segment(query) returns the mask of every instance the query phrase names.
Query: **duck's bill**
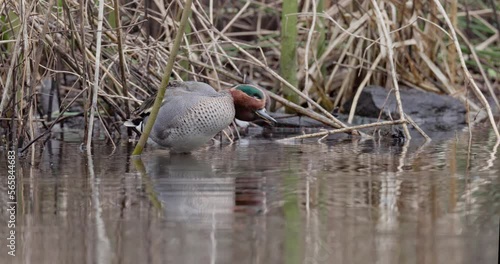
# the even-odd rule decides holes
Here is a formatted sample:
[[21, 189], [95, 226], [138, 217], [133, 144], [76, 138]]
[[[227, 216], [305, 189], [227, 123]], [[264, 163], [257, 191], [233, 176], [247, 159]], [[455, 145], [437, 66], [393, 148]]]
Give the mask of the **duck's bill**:
[[277, 122], [274, 118], [269, 115], [265, 109], [266, 108], [263, 108], [256, 111], [255, 112], [258, 116], [262, 118], [263, 120], [272, 125], [276, 124]]

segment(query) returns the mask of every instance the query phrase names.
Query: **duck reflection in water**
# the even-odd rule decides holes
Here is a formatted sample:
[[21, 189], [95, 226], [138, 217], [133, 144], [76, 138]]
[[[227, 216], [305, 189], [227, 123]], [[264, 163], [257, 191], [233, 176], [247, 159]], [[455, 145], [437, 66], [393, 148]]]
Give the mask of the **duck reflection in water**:
[[245, 177], [237, 176], [219, 171], [215, 172], [210, 164], [204, 162], [191, 155], [167, 155], [155, 153], [145, 161], [147, 173], [152, 179], [155, 192], [162, 203], [167, 221], [180, 221], [203, 225], [216, 223], [221, 226], [230, 226], [235, 213], [253, 214], [265, 212], [265, 193], [263, 189], [263, 179], [249, 176]]
[[[174, 263], [235, 263], [233, 253], [234, 247], [239, 244], [235, 241], [234, 234], [240, 234], [249, 229], [254, 229], [260, 226], [249, 223], [254, 221], [241, 220], [250, 218], [237, 216], [243, 214], [247, 216], [260, 212], [265, 205], [264, 192], [258, 190], [252, 198], [248, 198], [244, 189], [255, 190], [255, 185], [239, 184], [249, 177], [236, 177], [230, 168], [226, 166], [219, 166], [194, 155], [169, 155], [164, 152], [154, 151], [150, 156], [144, 159], [145, 170], [151, 179], [155, 197], [162, 202], [163, 216], [161, 222], [165, 227], [164, 231], [168, 233], [166, 242], [160, 250]], [[246, 202], [241, 205], [240, 199], [251, 200], [256, 202]]]

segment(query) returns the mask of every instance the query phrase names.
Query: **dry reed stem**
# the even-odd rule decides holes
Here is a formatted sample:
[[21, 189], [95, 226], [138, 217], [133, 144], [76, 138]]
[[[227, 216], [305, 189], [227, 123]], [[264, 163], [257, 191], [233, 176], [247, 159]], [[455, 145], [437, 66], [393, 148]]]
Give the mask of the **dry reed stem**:
[[[45, 44], [44, 42], [40, 42], [36, 50], [35, 55], [34, 65], [32, 78], [31, 83], [32, 87], [36, 86], [37, 82], [38, 68], [40, 64], [40, 62], [44, 49]], [[54, 4], [54, 0], [50, 0], [48, 5], [47, 12], [45, 15], [47, 18], [44, 22], [41, 32], [39, 32], [42, 36], [46, 36], [48, 32], [49, 28], [49, 17], [52, 11], [53, 10], [51, 10]]]
[[349, 112], [348, 121], [347, 121], [350, 125], [352, 122], [354, 117], [356, 106], [363, 89], [366, 85], [370, 79], [374, 69], [376, 68], [384, 55], [383, 53], [380, 53], [375, 60], [368, 71], [361, 83], [358, 87], [352, 102], [351, 108]]
[[318, 0], [312, 0], [313, 17], [311, 25], [308, 34], [305, 49], [304, 67], [305, 75], [305, 82], [303, 92], [306, 96], [309, 96], [309, 90], [311, 86], [309, 84], [309, 52], [311, 48], [310, 46], [312, 38], [312, 36], [315, 30], [316, 24], [317, 15], [316, 8], [316, 1]]
[[[354, 36], [350, 36], [346, 44], [346, 48], [344, 48], [338, 60], [339, 62], [343, 61], [346, 55], [347, 55], [348, 49], [352, 44], [355, 38]], [[334, 80], [334, 78], [339, 69], [341, 64], [339, 63], [337, 63], [334, 67], [330, 75], [326, 84], [326, 87], [331, 87], [332, 84]], [[353, 34], [357, 35], [361, 33], [361, 29], [357, 31]], [[339, 105], [338, 104], [338, 100], [336, 98], [334, 105], [335, 106]], [[341, 93], [343, 92], [339, 92], [339, 95], [343, 94]]]
[[[449, 67], [449, 72], [450, 82], [453, 86], [456, 82], [456, 53], [456, 49], [450, 45], [447, 49], [448, 53], [447, 56], [447, 60]], [[451, 0], [451, 3], [449, 8], [450, 12], [450, 16], [453, 26], [456, 27], [458, 18], [457, 15], [458, 8], [457, 7], [457, 0]]]
[[497, 127], [489, 104], [477, 85], [475, 81], [469, 71], [466, 65], [463, 57], [455, 30], [451, 22], [439, 0], [433, 0], [437, 7], [439, 11], [443, 16], [450, 30], [453, 37], [452, 39], [457, 51], [462, 67], [467, 78], [470, 82], [472, 84], [473, 90], [483, 105], [487, 112], [488, 117], [497, 138], [497, 141], [500, 141], [500, 134]]
[[[205, 52], [208, 54], [210, 48], [206, 47], [205, 41], [200, 39], [200, 41], [204, 51]], [[216, 67], [215, 66], [215, 64], [212, 58], [212, 56], [208, 55], [208, 58], [212, 68]], [[195, 24], [192, 20], [188, 18], [188, 20], [192, 29], [196, 29]], [[218, 85], [220, 88], [220, 82], [218, 77], [217, 72], [215, 72], [216, 78], [215, 78]], [[220, 67], [221, 65], [220, 59], [218, 55], [216, 55], [216, 59], [219, 65]], [[213, 41], [214, 37], [213, 34], [209, 34], [210, 37]], [[202, 25], [206, 30], [207, 26], [202, 22], [201, 23]], [[218, 45], [214, 48], [214, 52], [216, 52], [216, 49], [220, 47]], [[191, 48], [188, 48], [188, 57], [191, 54], [189, 50]], [[186, 45], [188, 44], [186, 35], [184, 38], [186, 41]], [[192, 59], [190, 58], [187, 60], [189, 61]]]
[[474, 60], [476, 63], [482, 77], [487, 87], [489, 92], [495, 103], [498, 109], [500, 109], [500, 105], [498, 100], [496, 96], [490, 81], [488, 77], [485, 72], [481, 62], [478, 57], [476, 52], [475, 49], [470, 42], [463, 33], [459, 30], [457, 30], [458, 35], [462, 38], [465, 43], [470, 51]]
[[[29, 88], [29, 108], [27, 117], [27, 121], [29, 125], [28, 134], [29, 139], [33, 139], [35, 136], [37, 127], [35, 127], [34, 121], [34, 110], [36, 107], [36, 100], [34, 100], [35, 88], [35, 83], [38, 72], [31, 70], [30, 60], [30, 56], [23, 56], [24, 62], [24, 68], [26, 84]], [[24, 44], [24, 49], [23, 54], [28, 54], [31, 52], [30, 45], [34, 45], [28, 41], [28, 19], [31, 15], [31, 11], [33, 10], [33, 2], [27, 10], [26, 5], [22, 0], [21, 6], [22, 28]], [[33, 145], [31, 155], [32, 159], [34, 159], [36, 150], [35, 145]], [[23, 100], [21, 99], [19, 104], [21, 105], [20, 110], [22, 113], [22, 108]], [[24, 82], [21, 90], [22, 94], [24, 91]], [[25, 98], [23, 94], [20, 98]], [[37, 65], [33, 68], [38, 69]], [[21, 125], [23, 122], [17, 122]], [[51, 88], [52, 93], [54, 89]]]
[[[228, 62], [241, 76], [241, 73], [236, 65], [232, 60], [231, 56], [229, 56], [226, 52], [218, 43], [218, 38], [214, 37], [214, 36], [213, 32], [209, 29], [213, 27], [212, 23], [207, 21], [204, 19], [200, 19], [200, 17], [203, 17], [201, 13], [195, 8], [192, 11], [198, 16], [198, 20], [205, 30], [207, 31], [212, 43], [216, 45], [215, 46], [214, 52], [216, 55], [215, 57], [220, 67], [222, 67], [223, 66], [219, 56], [218, 57], [217, 50], [218, 50], [223, 54], [228, 61]], [[207, 52], [213, 48], [208, 47], [210, 48], [205, 48], [206, 55], [207, 55], [209, 60], [212, 61], [211, 55]], [[203, 13], [203, 8], [201, 4], [198, 0], [197, 2], [200, 7], [200, 9]], [[201, 41], [201, 43], [204, 47], [204, 41]], [[211, 62], [214, 67], [213, 62]], [[193, 27], [194, 29], [194, 25], [192, 25]]]
[[10, 87], [13, 81], [13, 73], [21, 50], [20, 46], [22, 37], [23, 37], [23, 33], [24, 32], [20, 31], [16, 39], [16, 40], [13, 53], [14, 55], [11, 60], [7, 74], [5, 86], [3, 88], [2, 100], [0, 102], [0, 116], [3, 116], [4, 111], [8, 101], [10, 100], [11, 96], [10, 92], [12, 91], [11, 87]]
[[[121, 78], [123, 89], [124, 96], [127, 97], [129, 96], [127, 81], [126, 73], [127, 71], [127, 67], [124, 53], [123, 40], [122, 26], [120, 15], [120, 3], [118, 0], [114, 0], [114, 6], [115, 22], [117, 27], [116, 30], [116, 34], [118, 47], [119, 61]], [[130, 118], [130, 104], [128, 100], [125, 100], [125, 108], [126, 118]]]
[[94, 120], [95, 113], [97, 109], [97, 102], [100, 80], [99, 82], [100, 68], [101, 50], [102, 34], [102, 30], [104, 10], [104, 0], [99, 0], [98, 13], [97, 23], [96, 46], [95, 61], [94, 70], [95, 68], [94, 75], [94, 82], [92, 90], [92, 98], [90, 110], [89, 123], [87, 129], [87, 136], [86, 149], [89, 156], [91, 155], [91, 148]]
[[[24, 53], [27, 54], [29, 53], [29, 47], [30, 43], [28, 40], [28, 29], [27, 25], [28, 25], [27, 21], [31, 14], [30, 13], [26, 14], [27, 12], [32, 10], [32, 5], [28, 10], [25, 5], [25, 1], [21, 1], [21, 9], [22, 25], [23, 39], [24, 49]], [[26, 70], [26, 84], [30, 87], [32, 87], [31, 72], [31, 66], [29, 62], [29, 56], [24, 56], [24, 66]], [[36, 77], [36, 73], [35, 71], [35, 75]]]
[[[497, 11], [490, 8], [485, 8], [487, 9], [473, 10], [469, 10], [465, 11], [457, 12], [457, 17], [469, 16], [474, 15], [487, 15], [492, 14]], [[440, 19], [444, 18], [443, 14], [439, 14], [436, 16]]]
[[[251, 3], [251, 1], [247, 1], [243, 7], [241, 8], [240, 9], [236, 15], [232, 17], [232, 18], [225, 26], [221, 31], [220, 29], [220, 34], [226, 34], [227, 37], [226, 31], [227, 32], [229, 28], [233, 25], [235, 21], [239, 19], [240, 17], [246, 10], [250, 5]], [[215, 37], [208, 47], [209, 50], [211, 50], [220, 38], [220, 35], [216, 36], [218, 37]], [[213, 25], [213, 20], [210, 20], [210, 24]]]
[[[313, 111], [304, 108], [294, 103], [289, 101], [282, 97], [270, 91], [267, 91], [267, 93], [270, 97], [278, 102], [295, 110], [298, 114], [302, 115], [307, 116], [324, 124], [333, 127], [337, 127], [337, 124], [330, 119], [327, 118]], [[351, 129], [346, 131], [351, 131], [353, 135], [357, 135], [366, 136], [366, 135], [354, 129]]]
[[337, 46], [341, 43], [349, 36], [353, 36], [357, 38], [365, 39], [366, 40], [373, 41], [373, 40], [365, 38], [362, 36], [355, 35], [349, 32], [354, 32], [358, 30], [358, 28], [362, 26], [369, 18], [369, 14], [364, 14], [361, 18], [350, 24], [349, 28], [347, 29], [342, 28], [331, 16], [325, 15], [325, 17], [336, 24], [344, 32], [337, 37], [336, 37], [334, 41], [330, 44], [323, 54], [309, 69], [309, 74], [313, 74], [317, 69], [319, 65], [323, 64], [328, 57]]
[[389, 62], [391, 71], [391, 78], [393, 82], [393, 87], [395, 91], [395, 94], [398, 111], [400, 115], [400, 120], [403, 121], [402, 125], [406, 139], [411, 139], [411, 136], [407, 127], [405, 120], [405, 114], [403, 110], [402, 104], [399, 91], [399, 85], [397, 79], [396, 67], [394, 63], [393, 46], [391, 37], [390, 37], [384, 20], [382, 14], [376, 1], [372, 0], [372, 4], [375, 10], [376, 16], [379, 22], [378, 24], [379, 28], [382, 32], [385, 41], [387, 52]]
[[[220, 49], [219, 45], [212, 47], [207, 47], [205, 43], [209, 41], [205, 39], [199, 35], [195, 35], [198, 37], [204, 53], [206, 54], [211, 65], [215, 67], [214, 59], [209, 53], [213, 48], [213, 53], [215, 54], [215, 58], [217, 65], [222, 66], [222, 63], [219, 54], [217, 54], [217, 49]], [[206, 25], [205, 21], [199, 21], [202, 27], [207, 31], [208, 35], [211, 40], [211, 43], [215, 43], [214, 39], [215, 39], [213, 32], [210, 31], [208, 25]], [[197, 3], [202, 11], [201, 3], [197, 0], [191, 7], [192, 13], [199, 14], [197, 10], [196, 5]], [[192, 30], [197, 31], [197, 27], [192, 18], [188, 18], [188, 22], [189, 22]], [[220, 82], [217, 80], [219, 79], [216, 72], [215, 73], [218, 86], [220, 86]], [[177, 0], [178, 6], [182, 6], [181, 2]], [[224, 50], [220, 51], [225, 54]], [[188, 45], [188, 42], [185, 43]], [[203, 53], [200, 55], [203, 56]]]
[[28, 144], [21, 149], [19, 153], [23, 153], [25, 151], [40, 138], [49, 133], [50, 133], [52, 128], [63, 119], [65, 118], [63, 115], [75, 102], [87, 89], [85, 88], [80, 91], [65, 107], [61, 110], [58, 116], [55, 120], [51, 122], [49, 126], [44, 132], [40, 134], [29, 142]]
[[361, 129], [381, 126], [394, 125], [402, 124], [407, 122], [407, 120], [396, 120], [394, 121], [384, 121], [378, 122], [362, 125], [348, 127], [337, 129], [314, 133], [286, 138], [277, 140], [278, 141], [282, 141], [293, 140], [309, 138], [316, 137], [325, 136], [330, 134], [341, 133], [352, 131], [360, 130]]
[[427, 141], [431, 141], [431, 138], [418, 126], [416, 122], [414, 122], [412, 118], [408, 115], [405, 114], [406, 119], [420, 134]]
[[420, 57], [426, 64], [439, 81], [443, 84], [446, 93], [451, 94], [455, 94], [456, 92], [455, 88], [450, 83], [448, 79], [444, 73], [441, 70], [438, 65], [437, 65], [422, 51], [418, 51], [418, 54]]
[[[472, 17], [473, 17], [482, 23], [488, 28], [492, 31], [495, 32], [494, 34], [483, 42], [477, 45], [476, 48], [478, 50], [484, 50], [496, 41], [497, 41], [500, 36], [500, 25], [498, 25], [498, 28], [497, 28], [492, 25], [487, 21], [478, 15], [472, 15]], [[500, 22], [497, 21], [497, 23], [500, 23]]]
[[[303, 12], [298, 14], [299, 24], [311, 27], [299, 29], [299, 62], [308, 62], [298, 70], [299, 85], [294, 88], [305, 90], [306, 97], [330, 110], [329, 103], [336, 106], [350, 99], [354, 92], [352, 86], [366, 80], [371, 84], [383, 86], [387, 80], [387, 71], [380, 65], [389, 65], [387, 58], [381, 58], [376, 67], [372, 65], [380, 53], [379, 49], [386, 50], [381, 37], [376, 36], [374, 9], [367, 0], [356, 3], [351, 0], [344, 0], [337, 3], [325, 2], [325, 12], [310, 10], [317, 0], [300, 1]], [[237, 8], [233, 13], [213, 9], [219, 7], [217, 2], [211, 1], [212, 9], [209, 13], [208, 1], [196, 1], [196, 11], [190, 19], [192, 30], [182, 47], [187, 52], [186, 56], [178, 56], [173, 75], [184, 72], [191, 78], [207, 81], [216, 88], [229, 85], [230, 80], [240, 80], [245, 74], [265, 89], [273, 86], [277, 83], [274, 75], [239, 50], [221, 36], [230, 37], [233, 42], [274, 71], [280, 66], [276, 63], [280, 57], [278, 28], [269, 27], [269, 22], [280, 15], [278, 2], [245, 1], [232, 4]], [[123, 118], [127, 89], [132, 100], [138, 102], [149, 95], [160, 84], [162, 68], [170, 54], [166, 47], [172, 43], [175, 24], [174, 18], [183, 1], [171, 1], [167, 7], [160, 6], [157, 13], [151, 12], [150, 18], [159, 23], [161, 37], [154, 41], [145, 30], [143, 4], [137, 1], [128, 2], [113, 11], [119, 11], [123, 24], [116, 27], [103, 26], [103, 52], [99, 68], [103, 73], [99, 94], [115, 111], [114, 115], [106, 118]], [[45, 16], [48, 2], [25, 2], [39, 5], [37, 13], [31, 13], [27, 23], [2, 24], [6, 29], [3, 36], [12, 39], [0, 40], [0, 45], [7, 47], [10, 54], [0, 64], [10, 64], [17, 59], [24, 58], [6, 71], [0, 80], [1, 94], [16, 92], [16, 98], [22, 97], [22, 90], [13, 89], [12, 84], [28, 84], [36, 95], [36, 84], [30, 84], [35, 72], [27, 64], [34, 65], [36, 50], [28, 57], [15, 56], [15, 46], [20, 28], [27, 28], [43, 38], [45, 55], [39, 63], [39, 80], [55, 74], [66, 76], [71, 72], [78, 77], [83, 89], [88, 85], [94, 85], [94, 81], [86, 76], [95, 72], [85, 64], [95, 64], [95, 44], [91, 42], [97, 23], [97, 9], [88, 9], [84, 0], [68, 0], [62, 2], [64, 7]], [[445, 43], [446, 35], [452, 37], [432, 17], [443, 18], [435, 7], [432, 14], [427, 12], [428, 3], [420, 2], [422, 8], [398, 6], [385, 0], [386, 10], [381, 10], [386, 22], [395, 29], [389, 32], [397, 51], [394, 57], [401, 83], [434, 92], [439, 91], [436, 87], [444, 86], [446, 92], [464, 101], [464, 96], [454, 88], [464, 83], [459, 72], [454, 86], [451, 81], [454, 74], [453, 65], [446, 59], [453, 57], [452, 49]], [[17, 101], [14, 117], [18, 120], [23, 120], [22, 136], [33, 131], [29, 124], [31, 102], [28, 97], [24, 102]], [[315, 18], [330, 21], [324, 25], [329, 32], [321, 51], [314, 49], [314, 43], [321, 41], [310, 21]], [[443, 32], [443, 39], [429, 39], [419, 28], [419, 20], [433, 25]], [[494, 32], [494, 27], [482, 17], [492, 16], [493, 9], [469, 10], [469, 15]], [[497, 33], [475, 40], [476, 49], [489, 49]], [[19, 16], [22, 3], [12, 3], [0, 6], [0, 13], [12, 12]], [[64, 65], [61, 71], [51, 69], [57, 56]], [[0, 112], [4, 113], [8, 97], [2, 96], [0, 104]], [[433, 50], [426, 60], [417, 55], [419, 51]], [[43, 27], [48, 21], [49, 31], [42, 37]], [[76, 105], [88, 103], [87, 99], [79, 97]], [[180, 60], [188, 61], [190, 66], [185, 69]], [[26, 47], [26, 34], [24, 30], [21, 40]], [[121, 49], [118, 33], [123, 30]], [[485, 67], [483, 53], [477, 54]], [[300, 103], [312, 104], [305, 99], [301, 99]], [[127, 73], [127, 82], [124, 82], [123, 72]], [[479, 109], [471, 101], [470, 108]], [[214, 27], [221, 29], [221, 34], [214, 31]], [[121, 52], [124, 56], [123, 63], [119, 58]], [[14, 75], [7, 77], [11, 68]], [[466, 14], [458, 12], [455, 18]], [[2, 90], [6, 85], [12, 89]], [[128, 84], [128, 88], [122, 87], [124, 83]], [[26, 94], [31, 94], [28, 87]]]
[[161, 105], [164, 98], [167, 87], [170, 77], [170, 75], [173, 69], [176, 55], [180, 46], [184, 33], [185, 29], [192, 6], [192, 0], [186, 0], [186, 2], [180, 20], [175, 39], [168, 62], [166, 66], [158, 92], [156, 96], [155, 101], [141, 137], [134, 150], [132, 154], [135, 155], [140, 155], [145, 145], [151, 131], [154, 123], [156, 119]]
[[269, 67], [252, 55], [242, 48], [237, 44], [230, 39], [223, 35], [221, 35], [225, 40], [229, 42], [242, 53], [248, 57], [262, 68], [268, 72], [277, 79], [308, 102], [319, 110], [328, 117], [338, 126], [343, 127], [347, 126], [337, 119], [331, 114], [314, 101], [308, 97], [295, 87], [292, 85]]
[[[445, 75], [435, 63], [422, 52], [419, 51], [418, 53], [420, 57], [426, 64], [436, 77], [442, 83], [444, 87], [446, 92], [451, 95], [456, 95], [457, 93], [456, 89], [451, 85]], [[476, 104], [467, 99], [463, 94], [458, 94], [458, 99], [464, 103], [468, 101], [467, 103], [472, 107], [474, 111], [479, 111], [480, 107]]]
[[[97, 116], [99, 119], [104, 129], [106, 136], [110, 139], [110, 143], [111, 141], [113, 147], [112, 152], [115, 152], [116, 148], [117, 148], [115, 143], [112, 139], [112, 137], [109, 130], [99, 111], [97, 111]], [[87, 153], [89, 153], [88, 151]]]

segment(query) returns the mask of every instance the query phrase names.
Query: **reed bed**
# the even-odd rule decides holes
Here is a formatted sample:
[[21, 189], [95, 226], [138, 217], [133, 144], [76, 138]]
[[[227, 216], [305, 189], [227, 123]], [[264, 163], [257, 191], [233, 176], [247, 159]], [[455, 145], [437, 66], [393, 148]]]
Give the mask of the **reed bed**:
[[[225, 89], [233, 84], [250, 81], [268, 90], [272, 100], [271, 111], [300, 112], [337, 129], [349, 126], [334, 118], [331, 112], [354, 98], [351, 109], [341, 109], [349, 115], [348, 124], [352, 121], [357, 99], [363, 88], [368, 84], [384, 86], [397, 92], [400, 85], [436, 93], [445, 93], [466, 102], [472, 112], [484, 112], [500, 138], [486, 95], [499, 109], [500, 27], [497, 2], [479, 1], [472, 4], [465, 1], [325, 0], [302, 0], [282, 11], [282, 1], [263, 0], [253, 1], [194, 0], [184, 37], [176, 57], [172, 75], [176, 79], [204, 81], [219, 89]], [[3, 139], [24, 148], [47, 135], [54, 125], [72, 118], [82, 118], [81, 127], [89, 131], [91, 109], [96, 110], [94, 119], [102, 125], [111, 143], [123, 138], [121, 123], [131, 115], [132, 109], [159, 88], [172, 47], [185, 1], [165, 1], [160, 7], [157, 1], [105, 1], [101, 9], [103, 18], [100, 29], [98, 2], [81, 0], [17, 1], [0, 1], [0, 125], [3, 129]], [[59, 111], [43, 110], [41, 97], [56, 95], [60, 98]], [[401, 113], [401, 120], [392, 123], [411, 124]], [[50, 79], [50, 89], [43, 89], [41, 83]], [[286, 30], [287, 37], [283, 39], [281, 30]], [[404, 104], [397, 110], [404, 113]]]

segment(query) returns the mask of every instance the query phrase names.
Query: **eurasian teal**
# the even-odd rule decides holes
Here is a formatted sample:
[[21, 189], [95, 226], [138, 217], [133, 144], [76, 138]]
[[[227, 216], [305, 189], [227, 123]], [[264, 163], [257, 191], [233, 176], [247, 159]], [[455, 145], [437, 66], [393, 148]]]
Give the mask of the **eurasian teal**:
[[[174, 81], [169, 84], [155, 123], [149, 137], [158, 145], [170, 148], [172, 152], [187, 153], [200, 147], [206, 143], [218, 133], [230, 125], [235, 118], [245, 121], [254, 121], [260, 117], [271, 124], [276, 122], [265, 110], [266, 97], [263, 91], [255, 86], [248, 84], [237, 85], [228, 90], [217, 92], [209, 84], [191, 81], [181, 82]], [[143, 126], [146, 122], [155, 98], [153, 97], [148, 99], [136, 110], [135, 114], [141, 117], [125, 122], [125, 126], [136, 127], [142, 132]]]

